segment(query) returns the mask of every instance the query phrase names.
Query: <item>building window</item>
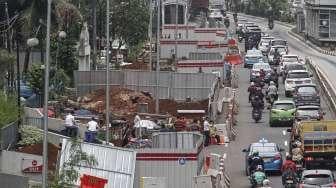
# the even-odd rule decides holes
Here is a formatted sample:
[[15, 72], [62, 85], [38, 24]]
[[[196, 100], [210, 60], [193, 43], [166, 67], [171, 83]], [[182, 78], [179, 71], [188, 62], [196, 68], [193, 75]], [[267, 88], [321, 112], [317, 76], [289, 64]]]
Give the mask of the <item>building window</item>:
[[320, 10], [319, 19], [320, 17], [319, 24], [319, 36], [322, 38], [329, 38], [330, 30], [330, 14], [329, 10]]
[[[176, 11], [176, 5], [172, 4], [173, 5], [166, 5], [164, 9], [164, 18], [165, 24], [174, 24], [176, 23], [176, 19], [175, 15]], [[180, 5], [178, 5], [178, 24], [184, 24], [184, 6]]]

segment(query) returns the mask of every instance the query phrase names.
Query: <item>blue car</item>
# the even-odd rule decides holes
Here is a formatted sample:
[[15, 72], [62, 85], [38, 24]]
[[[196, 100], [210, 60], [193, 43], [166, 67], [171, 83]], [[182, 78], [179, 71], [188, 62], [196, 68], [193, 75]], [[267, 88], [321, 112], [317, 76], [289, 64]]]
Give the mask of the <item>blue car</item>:
[[255, 63], [261, 63], [259, 62], [264, 61], [264, 57], [261, 51], [256, 49], [251, 49], [253, 50], [248, 50], [245, 56], [244, 63], [244, 67], [247, 68], [252, 68]]
[[20, 96], [26, 99], [27, 99], [34, 95], [34, 93], [31, 87], [27, 86], [29, 85], [23, 81], [20, 81]]
[[284, 151], [283, 149], [278, 146], [278, 144], [269, 142], [267, 140], [263, 139], [258, 142], [250, 144], [248, 148], [243, 150], [246, 154], [245, 167], [246, 175], [249, 176], [250, 174], [249, 169], [249, 165], [248, 160], [251, 156], [254, 151], [258, 151], [260, 156], [263, 158], [264, 162], [264, 168], [265, 172], [275, 172], [280, 173], [281, 171], [282, 163], [283, 161], [281, 152]]

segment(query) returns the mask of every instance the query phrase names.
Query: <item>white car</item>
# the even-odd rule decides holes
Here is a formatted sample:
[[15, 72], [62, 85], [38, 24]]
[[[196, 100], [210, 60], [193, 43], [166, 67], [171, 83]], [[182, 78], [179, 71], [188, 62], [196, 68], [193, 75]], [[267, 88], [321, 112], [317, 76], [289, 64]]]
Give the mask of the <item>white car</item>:
[[292, 63], [300, 63], [300, 59], [298, 55], [290, 54], [288, 55], [282, 55], [280, 65], [280, 72], [282, 73], [283, 71], [285, 66]]
[[268, 63], [271, 64], [275, 64], [274, 60], [274, 56], [275, 50], [276, 48], [281, 56], [284, 55], [286, 55], [288, 51], [286, 46], [278, 45], [275, 46], [272, 46], [270, 49], [270, 50], [268, 54]]
[[306, 84], [311, 84], [312, 82], [312, 78], [311, 80], [312, 74], [306, 70], [293, 70], [288, 72], [285, 82], [285, 93], [286, 97], [287, 97], [291, 96], [296, 86]]

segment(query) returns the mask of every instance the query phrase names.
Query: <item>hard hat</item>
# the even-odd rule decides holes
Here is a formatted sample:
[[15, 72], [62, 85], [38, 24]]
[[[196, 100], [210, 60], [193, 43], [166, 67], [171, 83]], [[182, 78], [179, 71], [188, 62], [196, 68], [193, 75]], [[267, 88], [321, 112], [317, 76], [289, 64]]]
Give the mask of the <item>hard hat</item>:
[[270, 85], [274, 85], [275, 84], [274, 81], [270, 81]]
[[270, 180], [266, 179], [263, 181], [263, 185], [266, 186], [270, 185]]
[[256, 84], [253, 82], [251, 82], [251, 86], [254, 86]]

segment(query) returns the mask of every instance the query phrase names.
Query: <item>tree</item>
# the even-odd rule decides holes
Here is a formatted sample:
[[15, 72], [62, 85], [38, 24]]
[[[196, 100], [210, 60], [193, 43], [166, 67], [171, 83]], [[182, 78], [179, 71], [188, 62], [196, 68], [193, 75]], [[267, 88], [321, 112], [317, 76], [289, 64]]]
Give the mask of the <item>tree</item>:
[[15, 96], [8, 96], [6, 95], [2, 92], [0, 92], [0, 128], [8, 124], [16, 121], [18, 117], [17, 113], [18, 111], [17, 101]]
[[10, 68], [10, 66], [14, 64], [16, 61], [16, 57], [12, 54], [11, 54], [6, 50], [0, 50], [0, 89], [3, 89], [5, 85], [5, 76], [8, 72]]
[[33, 89], [35, 93], [41, 94], [43, 93], [44, 81], [44, 65], [40, 64], [33, 64], [30, 70], [28, 71], [27, 76], [27, 80], [29, 84], [29, 86]]
[[60, 173], [56, 173], [54, 179], [51, 183], [50, 187], [53, 188], [58, 188], [71, 187], [76, 182], [80, 175], [77, 170], [78, 165], [85, 166], [95, 166], [98, 164], [94, 156], [93, 155], [89, 155], [85, 152], [82, 151], [81, 143], [80, 142], [76, 140], [72, 140], [71, 144], [66, 146], [66, 147], [70, 147], [69, 150], [69, 155], [68, 160], [64, 162], [62, 166], [60, 168]]
[[147, 2], [146, 0], [114, 0], [114, 5], [111, 10], [113, 14], [112, 17], [112, 29], [111, 27], [113, 33], [114, 39], [119, 39], [119, 48], [125, 44], [130, 48], [134, 47], [143, 42], [147, 39], [148, 33], [149, 14]]

